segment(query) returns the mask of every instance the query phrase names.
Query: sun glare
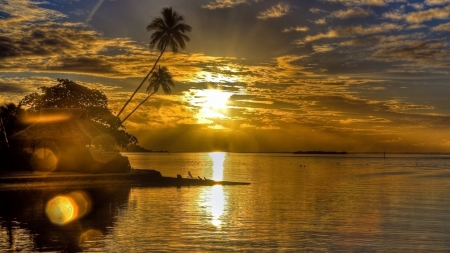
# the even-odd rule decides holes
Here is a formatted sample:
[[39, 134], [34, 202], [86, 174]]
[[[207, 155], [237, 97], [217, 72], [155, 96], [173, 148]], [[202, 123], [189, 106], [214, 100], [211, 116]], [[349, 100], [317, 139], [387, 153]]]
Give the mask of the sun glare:
[[192, 105], [200, 108], [196, 117], [199, 122], [210, 122], [205, 119], [223, 119], [227, 118], [226, 113], [227, 115], [228, 102], [233, 93], [225, 91], [218, 89], [206, 89], [202, 90], [191, 90], [189, 94], [188, 100], [190, 103]]
[[205, 101], [204, 107], [207, 107], [216, 110], [224, 109], [226, 106], [228, 100], [231, 95], [230, 93], [224, 92], [220, 90], [205, 90], [204, 89]]

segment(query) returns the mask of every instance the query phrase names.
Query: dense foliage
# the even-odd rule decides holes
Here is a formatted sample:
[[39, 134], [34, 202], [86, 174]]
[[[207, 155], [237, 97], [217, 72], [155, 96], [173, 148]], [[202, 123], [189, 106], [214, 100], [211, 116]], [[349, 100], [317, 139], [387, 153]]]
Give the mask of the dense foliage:
[[33, 93], [24, 97], [20, 102], [18, 108], [21, 108], [25, 110], [30, 114], [37, 114], [41, 108], [86, 108], [88, 118], [95, 123], [96, 127], [115, 138], [116, 142], [119, 146], [124, 147], [132, 143], [137, 143], [136, 137], [126, 132], [118, 119], [108, 107], [108, 100], [106, 96], [103, 92], [80, 85], [67, 79], [57, 79], [59, 83], [55, 86], [47, 87], [44, 86], [39, 88], [42, 92], [41, 94], [37, 93]]
[[[8, 141], [15, 138], [9, 138], [37, 121], [41, 108], [85, 108], [88, 118], [96, 128], [106, 134], [101, 136], [111, 140], [109, 146], [113, 149], [108, 149], [103, 142], [99, 147], [97, 143], [91, 143], [95, 146], [89, 148], [83, 145], [74, 145], [67, 143], [54, 149], [58, 157], [57, 163], [53, 171], [68, 171], [90, 173], [128, 172], [131, 168], [127, 157], [122, 156], [114, 147], [114, 143], [122, 147], [137, 143], [137, 138], [126, 132], [118, 119], [108, 107], [108, 101], [106, 95], [98, 90], [88, 88], [66, 79], [58, 79], [58, 84], [50, 87], [40, 87], [41, 93], [33, 93], [26, 96], [21, 100], [18, 106], [12, 103], [0, 107], [1, 124], [0, 139], [0, 172], [15, 171], [34, 171], [47, 170], [53, 162], [51, 156], [40, 156], [34, 153], [34, 145], [31, 153], [22, 148], [21, 144], [14, 145]], [[52, 150], [52, 145], [46, 144], [45, 149]], [[98, 137], [95, 141], [99, 142], [103, 138]]]

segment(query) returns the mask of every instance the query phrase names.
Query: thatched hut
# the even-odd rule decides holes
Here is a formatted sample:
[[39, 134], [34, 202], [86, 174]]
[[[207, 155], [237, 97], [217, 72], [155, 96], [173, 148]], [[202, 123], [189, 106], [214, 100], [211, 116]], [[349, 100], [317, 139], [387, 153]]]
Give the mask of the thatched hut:
[[86, 115], [86, 109], [82, 108], [45, 108], [40, 110], [39, 119], [34, 123], [25, 129], [15, 134], [11, 137], [11, 141], [15, 143], [19, 143], [28, 148], [37, 148], [37, 146], [41, 146], [50, 141], [62, 145], [91, 145], [95, 138], [103, 134], [100, 130], [96, 128]]
[[105, 146], [114, 146], [114, 140], [112, 138], [95, 127], [93, 122], [88, 119], [86, 109], [82, 108], [46, 108], [40, 110], [39, 119], [34, 123], [25, 129], [15, 134], [11, 138], [11, 144], [33, 155], [30, 162], [34, 170], [38, 170], [90, 172], [97, 172], [103, 169], [103, 165], [121, 155], [117, 151], [114, 153], [110, 147], [109, 152], [105, 152]]

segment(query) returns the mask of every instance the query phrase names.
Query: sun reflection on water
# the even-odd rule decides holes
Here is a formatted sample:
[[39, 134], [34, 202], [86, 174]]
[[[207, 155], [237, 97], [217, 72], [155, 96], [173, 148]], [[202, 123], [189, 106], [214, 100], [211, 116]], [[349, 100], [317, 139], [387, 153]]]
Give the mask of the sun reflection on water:
[[212, 173], [213, 171], [212, 178], [214, 180], [223, 180], [224, 162], [226, 157], [226, 153], [224, 152], [210, 152], [209, 155], [213, 163], [212, 168]]
[[[226, 214], [227, 198], [222, 185], [215, 185], [210, 188], [203, 188], [202, 192], [200, 196], [199, 201], [200, 206], [206, 207], [206, 211], [211, 219], [211, 224], [217, 228], [221, 228], [223, 220], [223, 218]], [[223, 180], [224, 164], [226, 157], [226, 152], [210, 152], [209, 156], [212, 162], [212, 180]]]
[[214, 226], [219, 227], [221, 227], [222, 221], [221, 222], [221, 217], [224, 213], [225, 207], [225, 198], [222, 185], [214, 185], [210, 190], [210, 200], [209, 211], [212, 217], [212, 221], [211, 222]]

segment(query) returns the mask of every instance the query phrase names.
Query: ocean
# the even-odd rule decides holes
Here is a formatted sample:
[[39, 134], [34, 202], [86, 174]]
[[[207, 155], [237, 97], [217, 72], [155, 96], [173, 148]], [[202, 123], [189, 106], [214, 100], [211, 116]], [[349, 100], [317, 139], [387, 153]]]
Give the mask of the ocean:
[[[0, 191], [0, 252], [29, 251], [112, 252], [312, 252], [423, 252], [427, 251], [450, 252], [450, 155], [434, 154], [387, 154], [385, 159], [382, 154], [311, 155], [298, 155], [282, 153], [214, 153], [125, 153], [134, 168], [156, 169], [165, 176], [188, 175], [224, 180], [250, 182], [250, 185], [231, 186], [159, 187], [141, 187], [115, 186], [98, 188], [94, 185], [84, 189], [66, 189], [50, 188]], [[90, 206], [82, 215], [66, 224], [53, 224], [47, 210], [50, 202], [55, 196], [82, 192]]]

